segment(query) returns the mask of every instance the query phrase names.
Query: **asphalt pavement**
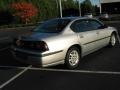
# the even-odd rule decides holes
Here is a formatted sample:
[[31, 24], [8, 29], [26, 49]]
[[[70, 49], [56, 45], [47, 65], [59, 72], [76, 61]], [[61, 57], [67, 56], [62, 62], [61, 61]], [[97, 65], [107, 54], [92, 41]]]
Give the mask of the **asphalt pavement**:
[[[45, 68], [34, 67], [29, 65], [18, 62], [13, 58], [9, 47], [10, 45], [1, 48], [0, 51], [0, 90], [120, 90], [120, 46], [118, 43], [114, 48], [105, 47], [93, 53], [86, 56], [82, 59], [80, 64], [79, 67], [74, 70], [69, 70], [64, 67], [64, 65], [60, 65], [51, 67]], [[119, 29], [119, 25], [115, 23], [115, 24], [112, 23], [113, 26], [116, 25], [115, 27]]]

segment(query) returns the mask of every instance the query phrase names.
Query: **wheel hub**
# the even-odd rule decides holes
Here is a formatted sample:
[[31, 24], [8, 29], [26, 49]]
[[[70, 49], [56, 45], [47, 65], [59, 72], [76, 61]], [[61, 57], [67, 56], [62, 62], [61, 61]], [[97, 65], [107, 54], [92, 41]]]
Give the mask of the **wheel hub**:
[[114, 46], [116, 42], [116, 39], [114, 35], [111, 37], [111, 42], [112, 46]]
[[74, 51], [71, 51], [69, 57], [69, 61], [70, 65], [74, 66], [75, 65], [78, 63], [79, 59], [79, 55], [77, 51], [76, 50], [72, 50]]

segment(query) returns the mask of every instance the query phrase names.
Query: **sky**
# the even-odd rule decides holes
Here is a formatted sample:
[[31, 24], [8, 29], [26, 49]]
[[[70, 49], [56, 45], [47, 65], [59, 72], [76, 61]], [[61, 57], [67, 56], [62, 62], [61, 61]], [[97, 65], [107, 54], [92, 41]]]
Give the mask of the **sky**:
[[[98, 5], [99, 7], [99, 0], [89, 0], [91, 1], [93, 5]], [[83, 2], [85, 0], [80, 0], [80, 2]]]
[[95, 4], [99, 5], [99, 0], [91, 0], [91, 1], [95, 6]]

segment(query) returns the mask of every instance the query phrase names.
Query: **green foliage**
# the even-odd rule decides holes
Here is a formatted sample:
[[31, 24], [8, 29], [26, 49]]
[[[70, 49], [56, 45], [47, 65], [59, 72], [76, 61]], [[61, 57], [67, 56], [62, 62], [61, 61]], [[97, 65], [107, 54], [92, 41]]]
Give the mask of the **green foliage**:
[[[59, 17], [59, 0], [0, 0], [0, 11], [2, 10], [6, 10], [4, 11], [8, 10], [12, 12], [9, 8], [9, 5], [13, 3], [23, 2], [27, 2], [31, 3], [36, 7], [38, 8], [38, 15], [36, 17], [32, 18], [32, 23], [38, 22], [53, 18], [58, 17]], [[64, 11], [68, 9], [69, 12], [69, 8], [71, 10], [76, 10], [77, 12], [78, 8], [78, 0], [62, 0], [62, 6]], [[93, 6], [90, 1], [91, 0], [86, 0], [81, 4], [82, 10], [83, 13], [87, 13], [91, 12], [93, 13], [95, 11]], [[17, 20], [15, 17], [16, 21], [18, 21], [20, 20]]]
[[83, 14], [90, 13], [94, 13], [95, 9], [90, 0], [85, 0], [81, 5], [82, 10]]
[[77, 6], [75, 1], [73, 0], [62, 0], [62, 3], [63, 9], [67, 9], [71, 8], [78, 9], [78, 6]]

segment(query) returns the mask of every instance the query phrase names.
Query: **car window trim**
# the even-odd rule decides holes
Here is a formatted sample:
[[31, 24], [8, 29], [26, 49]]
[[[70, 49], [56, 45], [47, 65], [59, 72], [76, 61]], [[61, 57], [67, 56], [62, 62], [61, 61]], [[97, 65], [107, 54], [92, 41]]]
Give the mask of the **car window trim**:
[[73, 21], [70, 27], [70, 28], [73, 32], [77, 33], [90, 31], [100, 30], [102, 30], [98, 28], [98, 29], [87, 30], [85, 31], [75, 32], [76, 31], [71, 28], [71, 27], [75, 22], [80, 21], [93, 21], [97, 22], [102, 26], [104, 26], [104, 24], [96, 19], [79, 19], [74, 21]]
[[[105, 25], [101, 22], [95, 19], [87, 19], [90, 21], [94, 21], [100, 24], [101, 26], [101, 27]], [[101, 30], [103, 29], [100, 28], [96, 28], [98, 29], [92, 29], [92, 31]], [[91, 31], [91, 30], [90, 29], [90, 31]]]

